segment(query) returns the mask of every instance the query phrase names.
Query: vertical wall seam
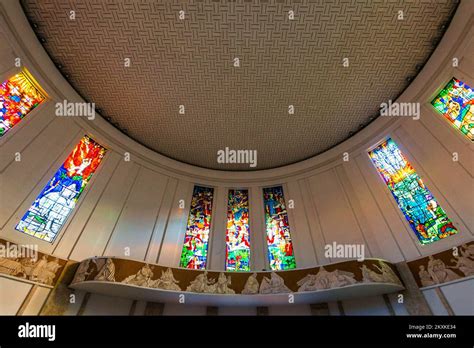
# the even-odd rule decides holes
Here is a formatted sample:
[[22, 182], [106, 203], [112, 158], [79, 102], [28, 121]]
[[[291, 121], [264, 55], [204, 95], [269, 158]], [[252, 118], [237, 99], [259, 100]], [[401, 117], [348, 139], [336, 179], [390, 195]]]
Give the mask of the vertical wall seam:
[[115, 221], [112, 229], [105, 246], [101, 254], [103, 256], [105, 253], [108, 247], [117, 225], [127, 204], [129, 198], [131, 193], [132, 192], [135, 185], [140, 172], [142, 168], [142, 166], [135, 163], [134, 164], [138, 166], [137, 173], [136, 173], [128, 191], [125, 199], [123, 203], [118, 216]]
[[93, 209], [92, 210], [81, 229], [81, 231], [75, 241], [68, 255], [68, 260], [70, 260], [73, 253], [76, 248], [77, 244], [81, 238], [84, 231], [90, 220], [92, 216], [103, 196], [103, 195], [108, 187], [112, 178], [120, 163], [120, 161], [118, 161], [112, 173], [108, 179], [106, 184], [105, 184], [103, 189], [94, 205]]
[[[69, 216], [68, 216], [64, 225], [61, 229], [56, 239], [53, 243], [53, 248], [51, 254], [55, 253], [67, 231], [75, 216], [77, 212], [82, 206], [90, 192], [91, 188], [93, 184], [97, 179], [97, 175], [100, 175], [101, 169], [104, 167], [100, 167], [97, 171], [96, 175], [92, 177], [88, 184], [80, 196], [77, 205], [73, 209]], [[107, 156], [102, 160], [101, 165], [105, 165], [111, 158]]]
[[[30, 139], [18, 152], [22, 153], [25, 149], [29, 147], [34, 140], [39, 136], [54, 122], [55, 118], [53, 116], [50, 121], [46, 123], [43, 128], [42, 127], [38, 133], [37, 133], [35, 137], [30, 138]], [[7, 163], [0, 171], [0, 174], [7, 170], [10, 165], [14, 162], [14, 159], [13, 159]], [[10, 141], [9, 138], [6, 141], [1, 144], [0, 145], [0, 149], [6, 144]], [[36, 107], [32, 112], [37, 111]], [[29, 114], [30, 117], [34, 115]], [[23, 128], [27, 126], [26, 124]]]
[[295, 183], [297, 186], [297, 188], [301, 198], [301, 204], [303, 207], [303, 212], [305, 217], [305, 221], [306, 227], [308, 228], [309, 236], [311, 241], [313, 252], [317, 263], [318, 261], [318, 254], [315, 245], [314, 239], [311, 231], [310, 224], [308, 220], [306, 205], [304, 201], [303, 195], [301, 189], [300, 182], [298, 179]]
[[23, 300], [22, 303], [17, 311], [16, 316], [21, 316], [30, 303], [32, 298], [36, 292], [38, 287], [36, 284], [32, 286]]
[[[322, 236], [323, 242], [323, 247], [328, 244], [327, 243], [325, 236], [323, 227], [321, 222], [319, 213], [316, 202], [315, 201], [313, 197], [314, 192], [313, 191], [309, 182], [309, 178], [305, 178], [306, 184], [307, 188], [308, 188], [310, 193], [309, 197], [310, 199], [310, 203], [313, 209], [311, 209], [315, 212], [315, 216], [317, 217], [318, 224], [320, 228], [321, 238]], [[324, 255], [324, 259], [327, 259], [330, 263], [333, 260], [329, 257], [325, 257]]]
[[386, 306], [391, 316], [395, 316], [396, 315], [393, 307], [387, 294], [383, 294], [382, 296], [384, 300]]
[[86, 293], [84, 296], [79, 309], [76, 315], [79, 316], [83, 316], [87, 305], [91, 295], [91, 293], [87, 292]]
[[178, 189], [179, 180], [177, 178], [176, 185], [174, 189], [172, 197], [172, 201], [169, 209], [168, 212], [162, 236], [157, 256], [155, 262], [156, 263], [158, 263], [159, 258], [160, 258], [163, 245], [164, 239], [168, 230], [168, 226], [171, 213], [173, 209], [173, 203], [175, 200]]
[[[444, 144], [446, 143], [440, 141], [437, 136], [435, 136], [431, 130], [427, 127], [423, 120], [423, 118], [420, 118], [422, 127], [431, 135], [433, 139], [438, 142], [438, 143], [448, 154], [453, 152], [451, 152]], [[463, 164], [461, 161], [459, 161], [457, 162], [464, 171], [472, 178], [474, 178], [472, 174], [467, 169]], [[437, 115], [433, 115], [429, 117], [433, 117]], [[434, 113], [430, 111], [432, 115]], [[428, 107], [425, 109], [429, 109]], [[448, 124], [445, 125], [448, 126]]]
[[149, 255], [150, 248], [153, 240], [153, 236], [154, 236], [160, 213], [161, 210], [163, 206], [166, 192], [170, 181], [170, 177], [166, 177], [166, 183], [164, 186], [163, 194], [156, 212], [156, 214], [150, 236], [145, 253], [143, 260], [144, 260], [145, 262]]
[[442, 304], [450, 316], [454, 316], [455, 314], [452, 308], [443, 292], [442, 293], [441, 287], [437, 286], [439, 287], [435, 287], [435, 292], [439, 298]]
[[[365, 235], [358, 217], [356, 213], [352, 203], [350, 200], [344, 184], [340, 177], [340, 175], [337, 169], [340, 168], [343, 170], [345, 170], [342, 165], [339, 165], [333, 168], [336, 175], [337, 180], [342, 188], [343, 194], [346, 200], [355, 219], [363, 239], [371, 256], [374, 257], [374, 253], [371, 251], [370, 246]], [[346, 185], [351, 185], [350, 183], [346, 181]], [[373, 240], [376, 244], [376, 241], [373, 237]], [[358, 199], [355, 196], [354, 199]], [[351, 187], [351, 188], [353, 192], [353, 188]]]

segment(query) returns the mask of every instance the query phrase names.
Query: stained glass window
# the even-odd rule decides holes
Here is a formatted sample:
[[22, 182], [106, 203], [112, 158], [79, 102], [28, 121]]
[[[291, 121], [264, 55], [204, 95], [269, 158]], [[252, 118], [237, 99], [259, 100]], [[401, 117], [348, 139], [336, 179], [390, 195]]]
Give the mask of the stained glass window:
[[8, 132], [13, 127], [18, 123], [33, 109], [44, 101], [45, 97], [34, 85], [24, 72], [20, 72], [2, 83], [0, 87], [0, 138]]
[[474, 142], [474, 90], [469, 86], [460, 80], [453, 78], [438, 95], [432, 102], [433, 107], [444, 115], [452, 124], [470, 139]]
[[210, 227], [211, 225], [212, 204], [213, 198], [213, 189], [199, 186], [195, 186], [194, 189], [188, 218], [186, 234], [181, 256], [180, 267], [192, 269], [205, 269], [206, 265]]
[[106, 149], [87, 136], [84, 136], [76, 146], [53, 177], [43, 189], [16, 227], [17, 230], [49, 242], [53, 242], [67, 218], [74, 208], [79, 197], [99, 165], [106, 151]]
[[248, 190], [229, 190], [228, 199], [226, 238], [226, 271], [250, 271], [250, 255], [249, 232], [249, 209]]
[[420, 177], [404, 156], [397, 145], [392, 139], [389, 139], [369, 152], [369, 156], [388, 187], [417, 237], [422, 244], [428, 244], [446, 237], [458, 233], [453, 224], [432, 194], [424, 184]]
[[266, 188], [263, 189], [264, 197], [265, 214], [268, 254], [271, 270], [283, 270], [295, 268], [296, 266], [295, 260], [293, 252], [293, 247], [290, 234], [290, 230], [284, 196], [282, 186], [276, 186], [278, 187]]

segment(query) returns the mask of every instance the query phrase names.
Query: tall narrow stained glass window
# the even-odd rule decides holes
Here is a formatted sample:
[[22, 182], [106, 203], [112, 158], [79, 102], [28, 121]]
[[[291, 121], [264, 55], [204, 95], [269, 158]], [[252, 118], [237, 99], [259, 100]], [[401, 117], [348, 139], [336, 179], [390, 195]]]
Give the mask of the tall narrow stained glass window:
[[74, 208], [79, 197], [88, 183], [104, 157], [106, 149], [100, 145], [88, 136], [84, 136], [69, 155], [62, 165], [38, 196], [16, 227], [17, 230], [49, 242], [53, 242], [67, 218]]
[[296, 265], [290, 233], [288, 218], [282, 186], [276, 186], [278, 187], [267, 188], [263, 188], [267, 240], [268, 254], [271, 270], [281, 270], [292, 269], [296, 267]]
[[250, 247], [249, 240], [250, 236], [249, 231], [249, 207], [248, 190], [235, 190], [231, 189], [228, 194], [227, 222], [226, 233], [226, 271], [250, 271]]
[[209, 235], [211, 224], [213, 193], [213, 188], [195, 186], [194, 189], [187, 223], [187, 227], [180, 263], [180, 267], [192, 269], [206, 269]]
[[431, 103], [437, 111], [444, 115], [444, 117], [452, 123], [454, 127], [458, 129], [472, 141], [474, 141], [474, 89], [458, 79], [453, 78]]
[[21, 72], [6, 80], [0, 85], [0, 138], [8, 132], [13, 127], [17, 124], [32, 110], [44, 101], [45, 97], [33, 83], [26, 73]]
[[417, 237], [422, 244], [428, 244], [446, 237], [458, 233], [453, 224], [432, 194], [424, 184], [422, 180], [400, 150], [398, 145], [390, 138], [369, 152], [369, 156], [388, 187]]

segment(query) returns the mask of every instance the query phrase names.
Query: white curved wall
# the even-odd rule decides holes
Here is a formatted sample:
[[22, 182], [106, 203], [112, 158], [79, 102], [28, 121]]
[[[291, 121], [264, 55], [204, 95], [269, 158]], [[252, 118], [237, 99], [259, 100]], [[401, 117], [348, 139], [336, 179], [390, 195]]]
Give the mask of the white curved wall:
[[[0, 77], [2, 81], [20, 69], [14, 67], [14, 59], [18, 56], [51, 98], [32, 112], [0, 140], [0, 237], [19, 244], [38, 243], [40, 251], [73, 260], [102, 255], [124, 256], [124, 248], [130, 247], [130, 258], [172, 266], [178, 266], [193, 184], [215, 186], [214, 207], [209, 254], [209, 269], [224, 270], [225, 245], [226, 195], [229, 188], [248, 187], [250, 191], [250, 214], [252, 257], [252, 268], [256, 270], [267, 268], [262, 192], [262, 187], [280, 184], [284, 186], [286, 200], [294, 200], [295, 208], [288, 210], [297, 266], [306, 267], [333, 261], [324, 257], [324, 244], [335, 242], [366, 245], [366, 257], [381, 257], [393, 262], [408, 260], [440, 251], [473, 239], [474, 225], [474, 201], [472, 197], [474, 166], [473, 145], [432, 109], [429, 102], [453, 75], [474, 86], [474, 36], [472, 3], [462, 2], [449, 29], [422, 72], [402, 95], [398, 101], [420, 101], [422, 105], [421, 121], [404, 118], [380, 118], [349, 140], [321, 155], [300, 163], [281, 168], [256, 172], [224, 172], [202, 169], [175, 162], [140, 146], [98, 117], [92, 122], [82, 118], [54, 116], [54, 103], [65, 100], [80, 101], [79, 97], [62, 77], [47, 56], [28, 24], [18, 2], [0, 2]], [[109, 149], [106, 157], [81, 197], [76, 208], [54, 243], [50, 244], [18, 232], [14, 228], [29, 206], [75, 145], [85, 133]], [[459, 234], [426, 246], [420, 245], [367, 156], [367, 150], [389, 135], [397, 142], [459, 230]], [[453, 57], [459, 58], [459, 67], [455, 68], [451, 63]], [[125, 151], [131, 154], [131, 162], [123, 161]], [[459, 162], [452, 162], [452, 152], [458, 152]], [[21, 162], [13, 161], [16, 152], [21, 153]], [[178, 208], [181, 198], [187, 203], [185, 209]], [[343, 152], [349, 152], [349, 162], [342, 160]]]

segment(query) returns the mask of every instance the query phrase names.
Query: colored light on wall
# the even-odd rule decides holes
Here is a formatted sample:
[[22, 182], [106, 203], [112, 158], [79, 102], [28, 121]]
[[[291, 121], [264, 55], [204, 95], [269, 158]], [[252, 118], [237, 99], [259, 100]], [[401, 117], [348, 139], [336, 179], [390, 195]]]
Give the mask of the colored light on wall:
[[446, 237], [457, 233], [457, 231], [448, 217], [435, 198], [425, 185], [420, 177], [404, 156], [397, 145], [392, 139], [389, 139], [369, 152], [369, 156], [389, 189], [419, 240], [423, 244], [428, 244]]
[[84, 136], [67, 158], [59, 169], [38, 196], [16, 227], [17, 230], [49, 242], [53, 242], [69, 215], [73, 210], [79, 197], [88, 183], [104, 157], [106, 149], [87, 136]]
[[283, 270], [296, 268], [296, 265], [290, 233], [288, 218], [282, 186], [267, 188], [263, 189], [267, 240], [268, 254], [271, 270]]
[[453, 78], [438, 95], [432, 102], [435, 109], [445, 116], [452, 124], [472, 141], [474, 141], [474, 89], [458, 79]]
[[192, 269], [205, 269], [206, 267], [208, 246], [212, 212], [213, 190], [214, 189], [205, 187], [195, 186], [194, 189], [188, 218], [186, 234], [181, 256], [180, 267]]
[[0, 87], [0, 138], [4, 135], [13, 127], [17, 124], [32, 110], [44, 101], [45, 97], [34, 85], [30, 80], [25, 73], [21, 72], [11, 78], [3, 82]]
[[250, 250], [249, 215], [249, 209], [248, 190], [229, 190], [228, 199], [226, 238], [226, 271], [250, 271]]

